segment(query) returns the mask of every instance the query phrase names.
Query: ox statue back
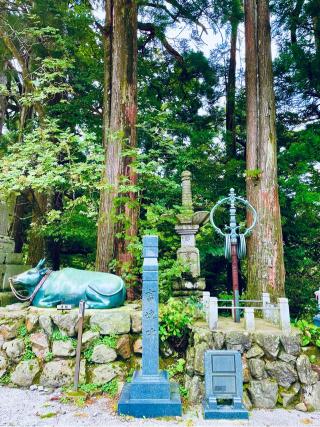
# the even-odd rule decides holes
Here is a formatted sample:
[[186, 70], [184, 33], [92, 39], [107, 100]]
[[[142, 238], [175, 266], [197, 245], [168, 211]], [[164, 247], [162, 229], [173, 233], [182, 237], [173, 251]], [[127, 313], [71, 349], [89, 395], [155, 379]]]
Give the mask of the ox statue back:
[[[52, 271], [45, 267], [45, 259], [42, 259], [34, 268], [10, 278], [11, 287], [14, 294], [21, 300], [29, 300], [31, 304], [38, 307], [49, 308], [55, 307], [59, 304], [66, 304], [79, 305], [80, 300], [85, 300], [87, 308], [101, 308], [105, 309], [123, 306], [126, 296], [126, 289], [123, 280], [118, 276], [108, 273], [89, 271], [71, 268], [67, 268], [57, 271]], [[27, 296], [24, 297], [16, 291], [16, 287], [23, 288], [27, 291]]]

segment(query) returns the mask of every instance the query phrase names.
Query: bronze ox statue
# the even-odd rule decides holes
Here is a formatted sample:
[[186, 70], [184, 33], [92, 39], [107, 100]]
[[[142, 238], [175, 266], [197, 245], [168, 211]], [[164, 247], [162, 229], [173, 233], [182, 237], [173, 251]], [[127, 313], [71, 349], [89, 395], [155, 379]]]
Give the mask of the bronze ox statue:
[[[126, 289], [122, 278], [113, 274], [83, 270], [71, 268], [67, 268], [57, 271], [52, 271], [45, 267], [45, 259], [42, 259], [34, 268], [10, 278], [11, 289], [18, 299], [25, 301], [30, 301], [32, 305], [39, 307], [50, 308], [55, 307], [59, 304], [69, 304], [78, 306], [81, 299], [85, 300], [87, 308], [103, 308], [105, 309], [123, 306], [126, 296]], [[27, 291], [27, 295], [23, 295], [16, 290], [17, 286], [22, 287]]]

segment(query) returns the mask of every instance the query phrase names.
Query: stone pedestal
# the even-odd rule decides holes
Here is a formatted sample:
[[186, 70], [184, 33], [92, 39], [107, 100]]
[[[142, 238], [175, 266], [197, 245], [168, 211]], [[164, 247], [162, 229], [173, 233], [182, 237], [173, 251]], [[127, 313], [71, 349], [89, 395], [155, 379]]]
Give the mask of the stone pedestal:
[[[203, 403], [204, 415], [204, 419], [249, 419], [248, 412], [245, 408], [242, 402], [243, 386], [243, 380], [241, 356], [238, 351], [222, 350], [210, 350], [205, 352], [204, 356], [205, 366], [205, 398]], [[221, 403], [229, 400], [231, 404]]]
[[18, 301], [17, 300], [10, 290], [9, 278], [22, 272], [32, 267], [23, 264], [23, 254], [18, 253], [14, 253], [14, 242], [9, 235], [9, 230], [13, 220], [14, 206], [15, 202], [13, 199], [6, 202], [0, 202], [0, 306], [8, 305]]
[[169, 381], [168, 372], [159, 370], [159, 331], [158, 308], [158, 240], [157, 236], [145, 236], [143, 240], [144, 247], [143, 250], [144, 261], [143, 266], [143, 278], [142, 299], [143, 303], [142, 316], [142, 370], [135, 372], [131, 383], [125, 384], [118, 403], [118, 415], [127, 415], [139, 418], [147, 418], [175, 416], [180, 416], [182, 411], [178, 385]]

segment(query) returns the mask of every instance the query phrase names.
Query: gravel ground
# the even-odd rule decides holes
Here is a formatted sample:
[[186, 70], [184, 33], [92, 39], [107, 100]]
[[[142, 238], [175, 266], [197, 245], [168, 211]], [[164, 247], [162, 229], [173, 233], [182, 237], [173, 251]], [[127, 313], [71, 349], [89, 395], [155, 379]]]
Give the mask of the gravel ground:
[[186, 427], [231, 426], [270, 427], [276, 426], [285, 427], [291, 427], [307, 425], [320, 426], [320, 412], [304, 413], [292, 410], [286, 411], [281, 409], [273, 410], [257, 410], [250, 412], [250, 421], [204, 421], [201, 416], [201, 408], [180, 418], [168, 420], [135, 420], [116, 416], [114, 412], [116, 402], [103, 398], [93, 398], [84, 408], [60, 403], [58, 392], [48, 393], [4, 387], [0, 387], [0, 426], [39, 427], [51, 426], [66, 427], [87, 427], [91, 426], [124, 427], [164, 427], [181, 426]]

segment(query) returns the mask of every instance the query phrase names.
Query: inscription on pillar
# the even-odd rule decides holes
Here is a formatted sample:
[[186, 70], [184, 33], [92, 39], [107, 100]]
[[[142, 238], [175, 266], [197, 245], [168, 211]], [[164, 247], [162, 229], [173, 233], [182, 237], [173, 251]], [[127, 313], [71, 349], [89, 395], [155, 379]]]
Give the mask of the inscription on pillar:
[[158, 308], [158, 236], [145, 236], [143, 239], [143, 255], [144, 259], [143, 268], [142, 315], [142, 345], [143, 349], [142, 362], [142, 375], [158, 375], [159, 371], [159, 331]]

